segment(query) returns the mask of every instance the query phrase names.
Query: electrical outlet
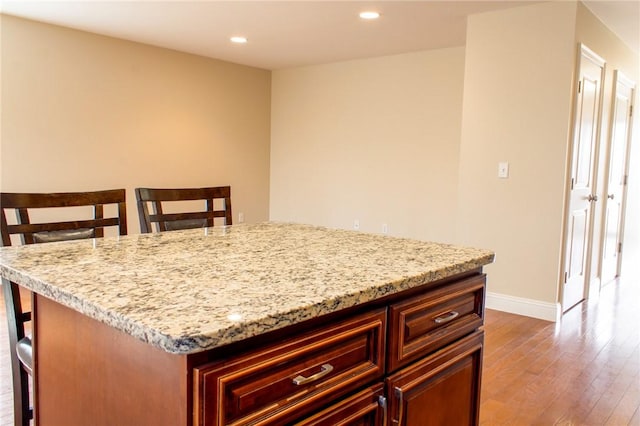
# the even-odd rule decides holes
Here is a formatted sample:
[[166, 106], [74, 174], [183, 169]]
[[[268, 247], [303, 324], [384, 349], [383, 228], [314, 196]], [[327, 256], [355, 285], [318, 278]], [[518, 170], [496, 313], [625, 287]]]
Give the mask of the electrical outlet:
[[353, 226], [354, 230], [360, 230], [360, 223], [358, 219], [355, 219], [354, 222]]
[[383, 225], [382, 223], [382, 234], [388, 234], [388, 226], [385, 222]]
[[244, 217], [244, 213], [243, 212], [239, 212], [238, 215], [238, 221], [239, 223], [243, 223], [245, 219]]

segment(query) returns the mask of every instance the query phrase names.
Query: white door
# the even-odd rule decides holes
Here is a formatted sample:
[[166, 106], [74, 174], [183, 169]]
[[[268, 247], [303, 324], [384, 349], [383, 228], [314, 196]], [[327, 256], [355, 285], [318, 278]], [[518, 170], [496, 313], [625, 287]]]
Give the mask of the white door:
[[604, 61], [584, 46], [581, 46], [579, 61], [579, 78], [577, 82], [574, 115], [569, 196], [566, 223], [564, 257], [564, 281], [562, 291], [562, 310], [567, 310], [585, 299], [589, 264], [589, 260], [592, 237], [592, 212], [597, 199], [595, 188], [595, 167], [597, 160], [596, 156], [601, 112], [600, 104], [604, 71]]
[[628, 149], [631, 136], [632, 106], [634, 87], [633, 83], [616, 70], [614, 74], [614, 93], [612, 110], [609, 152], [609, 164], [605, 203], [602, 241], [601, 266], [601, 281], [603, 285], [618, 277], [620, 270], [620, 263], [623, 244], [624, 211], [626, 198], [626, 184], [628, 172]]

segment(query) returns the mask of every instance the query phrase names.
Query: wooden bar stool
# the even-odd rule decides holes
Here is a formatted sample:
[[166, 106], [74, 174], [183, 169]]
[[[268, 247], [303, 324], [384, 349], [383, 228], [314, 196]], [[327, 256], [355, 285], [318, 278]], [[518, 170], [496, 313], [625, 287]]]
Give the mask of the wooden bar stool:
[[[143, 234], [153, 232], [153, 224], [155, 224], [155, 229], [160, 232], [173, 230], [206, 227], [213, 227], [217, 218], [224, 218], [224, 225], [232, 225], [231, 192], [230, 186], [222, 187], [192, 188], [163, 189], [135, 188], [141, 230]], [[162, 203], [182, 201], [193, 201], [202, 200], [206, 202], [205, 210], [176, 213], [165, 213]], [[216, 200], [219, 200], [220, 207], [216, 207]]]
[[[0, 193], [0, 230], [2, 238], [2, 246], [12, 246], [12, 235], [17, 235], [23, 244], [42, 243], [99, 237], [103, 237], [105, 227], [117, 227], [120, 235], [127, 235], [125, 189], [88, 192], [54, 193]], [[33, 359], [31, 337], [26, 333], [25, 326], [31, 319], [31, 313], [22, 309], [18, 285], [3, 278], [2, 283], [8, 322], [14, 397], [14, 421], [16, 426], [28, 425], [33, 417], [33, 410], [30, 405], [28, 376], [33, 374]], [[93, 207], [93, 218], [50, 222], [33, 221], [29, 213], [39, 209], [83, 207]], [[117, 206], [116, 214], [105, 217], [104, 206], [112, 204]], [[15, 224], [9, 222], [7, 212], [14, 211], [16, 216]]]

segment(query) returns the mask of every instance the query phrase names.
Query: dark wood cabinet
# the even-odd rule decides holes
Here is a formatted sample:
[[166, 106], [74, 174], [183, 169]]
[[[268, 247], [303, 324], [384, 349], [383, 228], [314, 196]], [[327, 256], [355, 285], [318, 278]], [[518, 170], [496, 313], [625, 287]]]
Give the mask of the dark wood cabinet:
[[194, 369], [194, 384], [197, 396], [194, 406], [197, 425], [243, 425], [266, 424], [282, 425], [313, 411], [350, 392], [355, 391], [376, 380], [382, 380], [384, 373], [384, 352], [386, 329], [386, 309], [378, 308], [370, 312], [353, 317], [268, 347], [222, 361], [200, 366]]
[[389, 309], [389, 343], [387, 349], [387, 371], [392, 372], [434, 351], [479, 328], [483, 323], [484, 308], [485, 276], [479, 275], [426, 292], [391, 305]]
[[385, 420], [387, 416], [387, 401], [385, 396], [383, 384], [380, 383], [356, 394], [348, 397], [314, 415], [295, 423], [295, 426], [381, 426], [386, 424]]
[[390, 424], [399, 426], [474, 425], [478, 424], [481, 369], [482, 365], [483, 331], [477, 331], [472, 334], [459, 340], [395, 373], [386, 379], [386, 387], [389, 403]]
[[40, 425], [76, 425], [151, 424], [159, 426], [288, 425], [315, 426], [374, 426], [477, 425], [482, 359], [485, 276], [479, 269], [434, 282], [280, 329], [273, 334], [259, 335], [233, 344], [191, 354], [176, 355], [165, 352], [106, 325], [36, 294], [34, 301], [37, 374], [35, 394], [38, 404], [36, 419]]
[[485, 275], [475, 274], [461, 279], [448, 281], [439, 286], [392, 297], [385, 302], [367, 307], [357, 313], [326, 322], [288, 337], [281, 341], [224, 359], [196, 366], [193, 371], [194, 395], [194, 423], [199, 426], [240, 425], [386, 425], [420, 426], [443, 425], [476, 425], [478, 418], [482, 358]]

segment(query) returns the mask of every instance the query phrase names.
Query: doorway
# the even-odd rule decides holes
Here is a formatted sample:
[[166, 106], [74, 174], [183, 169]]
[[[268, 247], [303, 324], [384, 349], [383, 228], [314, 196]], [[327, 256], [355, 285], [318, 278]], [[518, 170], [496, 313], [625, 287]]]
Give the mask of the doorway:
[[596, 169], [601, 117], [601, 104], [605, 65], [605, 61], [585, 46], [580, 44], [578, 59], [578, 77], [576, 86], [571, 149], [571, 156], [568, 206], [565, 220], [564, 269], [562, 291], [562, 310], [564, 312], [586, 299], [593, 237], [593, 215], [595, 204], [598, 200], [596, 193]]
[[618, 70], [615, 70], [614, 75], [611, 119], [609, 136], [607, 178], [605, 191], [606, 195], [604, 210], [603, 228], [601, 238], [600, 268], [601, 285], [606, 285], [619, 277], [622, 257], [624, 233], [624, 223], [627, 195], [627, 186], [629, 163], [629, 150], [630, 146], [635, 85]]

